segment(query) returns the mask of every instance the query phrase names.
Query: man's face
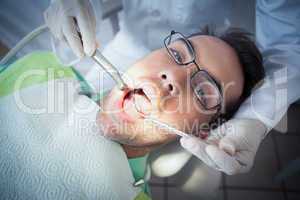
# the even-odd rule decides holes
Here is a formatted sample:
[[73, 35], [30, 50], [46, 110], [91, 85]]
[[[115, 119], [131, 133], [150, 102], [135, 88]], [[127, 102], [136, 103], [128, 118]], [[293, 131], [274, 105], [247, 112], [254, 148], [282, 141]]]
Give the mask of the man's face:
[[[103, 110], [98, 115], [98, 121], [106, 137], [127, 144], [135, 146], [146, 146], [150, 147], [168, 142], [176, 138], [176, 135], [169, 134], [155, 126], [149, 121], [145, 121], [145, 117], [149, 116], [185, 132], [190, 133], [202, 127], [209, 122], [215, 115], [217, 110], [206, 111], [194, 93], [190, 83], [191, 77], [198, 69], [196, 65], [192, 63], [188, 65], [178, 65], [168, 53], [165, 47], [154, 51], [134, 64], [133, 66], [128, 69], [124, 76], [131, 90], [120, 91], [116, 86], [100, 103]], [[223, 107], [235, 105], [242, 92], [244, 79], [242, 69], [237, 56], [233, 49], [227, 44], [218, 38], [209, 36], [196, 36], [189, 39], [193, 46], [195, 51], [196, 62], [200, 67], [208, 72], [221, 86], [223, 93]], [[182, 42], [176, 41], [170, 45], [176, 49], [185, 48]]]

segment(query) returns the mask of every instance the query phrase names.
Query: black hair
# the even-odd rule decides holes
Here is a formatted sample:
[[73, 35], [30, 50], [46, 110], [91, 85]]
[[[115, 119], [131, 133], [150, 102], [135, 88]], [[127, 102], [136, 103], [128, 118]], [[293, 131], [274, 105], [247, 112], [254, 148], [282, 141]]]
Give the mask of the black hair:
[[192, 37], [198, 35], [204, 35], [213, 36], [218, 38], [222, 40], [231, 46], [235, 51], [238, 57], [240, 63], [242, 67], [244, 78], [244, 85], [242, 94], [240, 98], [236, 104], [227, 108], [221, 113], [220, 117], [225, 121], [231, 118], [235, 113], [238, 109], [241, 104], [246, 98], [250, 96], [252, 90], [260, 84], [261, 84], [265, 76], [265, 71], [263, 65], [263, 59], [261, 54], [254, 41], [253, 35], [243, 29], [239, 28], [230, 27], [223, 31], [217, 32], [215, 28], [207, 25], [198, 33], [193, 34], [188, 37]]

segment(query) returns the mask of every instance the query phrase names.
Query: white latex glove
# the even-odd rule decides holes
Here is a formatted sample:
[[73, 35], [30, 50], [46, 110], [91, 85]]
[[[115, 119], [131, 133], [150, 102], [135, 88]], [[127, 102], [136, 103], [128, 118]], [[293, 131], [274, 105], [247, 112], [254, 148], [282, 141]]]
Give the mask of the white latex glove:
[[[61, 40], [66, 40], [72, 50], [78, 58], [82, 58], [86, 55], [91, 56], [94, 52], [96, 48], [96, 22], [95, 15], [93, 11], [91, 3], [87, 0], [55, 0], [49, 6], [44, 13], [45, 22], [56, 39]], [[78, 30], [80, 33], [79, 35]]]
[[256, 153], [261, 142], [265, 137], [267, 130], [266, 126], [260, 121], [252, 119], [232, 119], [212, 131], [210, 136], [204, 140], [195, 137], [181, 138], [180, 142], [182, 146], [204, 162], [205, 163], [215, 169], [223, 172], [229, 175], [248, 172], [252, 168]]

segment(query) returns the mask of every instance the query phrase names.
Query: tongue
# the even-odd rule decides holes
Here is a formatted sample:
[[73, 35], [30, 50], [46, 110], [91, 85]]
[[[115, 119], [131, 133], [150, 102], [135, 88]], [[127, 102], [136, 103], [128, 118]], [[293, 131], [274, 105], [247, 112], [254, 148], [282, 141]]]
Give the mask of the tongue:
[[135, 97], [135, 106], [137, 110], [141, 113], [145, 115], [149, 114], [151, 109], [151, 105], [149, 101], [146, 97], [142, 95], [137, 94], [133, 97]]

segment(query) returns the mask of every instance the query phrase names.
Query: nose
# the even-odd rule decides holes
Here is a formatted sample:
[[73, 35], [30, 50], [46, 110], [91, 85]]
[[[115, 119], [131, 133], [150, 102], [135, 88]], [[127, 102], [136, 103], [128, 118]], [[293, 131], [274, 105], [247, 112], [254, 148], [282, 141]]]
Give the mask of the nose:
[[168, 70], [170, 71], [163, 71], [158, 74], [160, 80], [162, 84], [161, 84], [164, 90], [168, 93], [173, 94], [178, 93], [180, 85], [184, 82], [184, 76], [180, 74], [183, 72], [178, 72], [172, 71]]

